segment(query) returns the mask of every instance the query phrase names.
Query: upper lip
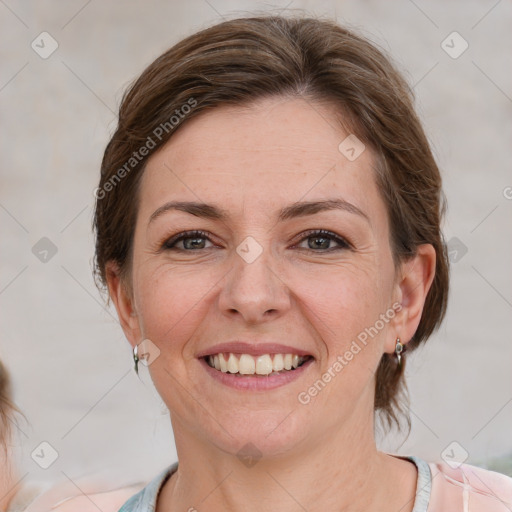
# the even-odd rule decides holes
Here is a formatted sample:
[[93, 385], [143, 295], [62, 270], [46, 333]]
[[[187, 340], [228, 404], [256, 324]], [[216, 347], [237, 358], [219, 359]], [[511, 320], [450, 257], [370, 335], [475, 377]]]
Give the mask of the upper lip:
[[288, 345], [273, 343], [260, 342], [256, 343], [252, 343], [241, 341], [232, 341], [214, 345], [199, 352], [196, 357], [198, 358], [221, 353], [230, 353], [247, 354], [255, 356], [258, 356], [266, 354], [296, 354], [300, 356], [312, 356], [310, 352]]

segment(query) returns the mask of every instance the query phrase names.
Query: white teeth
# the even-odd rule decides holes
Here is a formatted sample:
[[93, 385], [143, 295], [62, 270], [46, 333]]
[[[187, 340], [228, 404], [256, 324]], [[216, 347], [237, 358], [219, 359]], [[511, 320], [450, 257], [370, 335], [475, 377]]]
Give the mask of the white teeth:
[[227, 364], [227, 371], [231, 373], [238, 373], [239, 368], [238, 361], [236, 357], [233, 353], [230, 353], [229, 358]]
[[268, 375], [282, 371], [295, 369], [303, 363], [307, 358], [296, 354], [276, 354], [272, 356], [269, 353], [254, 357], [248, 354], [242, 354], [238, 356], [231, 352], [227, 359], [223, 353], [218, 354], [211, 355], [206, 358], [209, 365], [210, 366], [224, 373], [228, 373], [246, 375]]
[[266, 354], [264, 355], [258, 356], [256, 363], [256, 373], [259, 375], [267, 375], [273, 372], [273, 364], [270, 355]]
[[222, 353], [220, 353], [219, 356], [220, 370], [225, 373], [227, 372], [227, 363]]
[[[255, 373], [255, 363], [254, 358], [247, 354], [241, 354], [238, 364], [238, 373], [245, 375], [251, 375]], [[231, 354], [230, 359], [231, 361]]]
[[276, 371], [280, 371], [284, 369], [284, 362], [283, 355], [281, 354], [277, 354], [274, 356], [273, 365], [273, 370]]

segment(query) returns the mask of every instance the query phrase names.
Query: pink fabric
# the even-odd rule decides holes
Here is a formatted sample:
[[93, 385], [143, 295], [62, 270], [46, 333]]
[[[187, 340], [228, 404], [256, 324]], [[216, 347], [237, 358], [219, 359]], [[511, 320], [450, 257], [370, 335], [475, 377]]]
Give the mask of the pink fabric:
[[102, 486], [95, 485], [91, 486], [82, 479], [78, 487], [72, 488], [64, 482], [53, 486], [41, 492], [35, 497], [22, 490], [9, 506], [7, 512], [77, 512], [117, 512], [124, 502], [143, 487], [143, 483], [103, 492], [98, 491]]
[[[430, 462], [428, 465], [432, 475], [430, 500], [428, 505], [427, 512], [512, 512], [512, 478], [502, 474], [467, 464], [463, 464], [457, 468], [452, 468], [446, 463], [438, 463]], [[27, 512], [98, 512], [98, 508], [105, 512], [116, 512], [127, 499], [140, 490], [143, 484], [104, 493], [91, 494], [87, 497], [79, 496], [62, 500], [63, 495], [71, 495], [65, 493], [57, 486], [41, 495], [27, 508], [21, 508]], [[91, 490], [82, 487], [86, 493]], [[11, 510], [21, 510], [19, 507]], [[59, 500], [61, 504], [55, 505]]]
[[452, 468], [446, 463], [430, 463], [429, 464], [432, 475], [432, 486], [428, 512], [512, 512], [512, 478], [502, 474], [467, 464], [463, 464], [456, 468]]

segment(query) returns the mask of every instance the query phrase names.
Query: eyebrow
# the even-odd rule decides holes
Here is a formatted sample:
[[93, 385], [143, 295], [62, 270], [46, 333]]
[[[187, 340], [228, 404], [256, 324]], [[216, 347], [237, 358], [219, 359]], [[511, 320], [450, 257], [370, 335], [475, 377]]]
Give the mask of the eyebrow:
[[[278, 215], [278, 220], [282, 222], [293, 218], [302, 217], [315, 214], [319, 212], [331, 210], [342, 210], [360, 216], [370, 223], [369, 216], [359, 208], [348, 201], [338, 198], [317, 201], [296, 202], [281, 209]], [[158, 217], [167, 212], [173, 210], [182, 211], [198, 217], [215, 220], [227, 221], [229, 217], [229, 212], [221, 207], [211, 204], [196, 202], [170, 201], [166, 203], [157, 209], [150, 217], [148, 224], [152, 222]]]

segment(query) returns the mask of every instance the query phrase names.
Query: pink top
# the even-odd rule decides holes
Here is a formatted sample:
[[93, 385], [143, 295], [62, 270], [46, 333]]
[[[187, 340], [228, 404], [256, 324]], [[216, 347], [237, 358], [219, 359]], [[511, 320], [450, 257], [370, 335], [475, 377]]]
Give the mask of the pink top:
[[[470, 465], [440, 462], [427, 462], [416, 456], [393, 456], [414, 461], [418, 471], [418, 475], [413, 512], [512, 512], [512, 478], [496, 472]], [[144, 487], [142, 483], [134, 486], [103, 493], [89, 493], [87, 488], [81, 487], [87, 493], [62, 500], [62, 490], [54, 489], [43, 494], [29, 505], [25, 503], [12, 504], [8, 511], [43, 512], [98, 512], [98, 508], [103, 512], [154, 512], [159, 492], [165, 482], [177, 469], [179, 463], [175, 462], [160, 473]]]
[[[408, 459], [414, 462], [418, 470], [418, 474], [413, 512], [512, 512], [512, 478], [498, 473], [466, 464], [462, 464], [453, 468], [447, 463], [429, 463], [416, 456], [393, 456]], [[143, 489], [129, 499], [118, 512], [151, 512], [155, 510], [159, 492], [165, 482], [178, 468], [177, 461], [158, 475]], [[458, 465], [452, 462], [453, 467]]]
[[431, 492], [427, 512], [512, 512], [512, 478], [502, 474], [467, 464], [462, 464], [457, 467], [452, 467], [447, 463], [428, 463], [431, 474]]

